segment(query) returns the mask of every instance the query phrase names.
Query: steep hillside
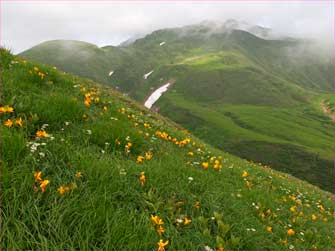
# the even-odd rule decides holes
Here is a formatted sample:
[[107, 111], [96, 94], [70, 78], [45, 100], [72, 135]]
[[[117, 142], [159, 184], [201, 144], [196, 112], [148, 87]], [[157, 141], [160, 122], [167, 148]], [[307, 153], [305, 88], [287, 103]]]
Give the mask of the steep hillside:
[[64, 249], [151, 250], [157, 248], [172, 250], [236, 249], [249, 250], [253, 249], [272, 250], [288, 249], [307, 250], [330, 250], [334, 249], [333, 208], [332, 195], [293, 177], [243, 160], [208, 146], [178, 126], [160, 116], [155, 114], [110, 88], [91, 81], [60, 72], [44, 65], [34, 64], [13, 56], [7, 51], [1, 48], [1, 68], [3, 91], [0, 105], [2, 158], [1, 199], [1, 212], [2, 224], [0, 236], [3, 249]]
[[[179, 28], [158, 30], [126, 46], [95, 48], [101, 55], [105, 55], [106, 60], [95, 60], [94, 65], [84, 74], [77, 69], [86, 59], [78, 59], [81, 63], [64, 56], [64, 63], [51, 60], [47, 52], [40, 49], [44, 44], [20, 54], [27, 58], [58, 66], [61, 69], [85, 76], [89, 76], [106, 84], [114, 86], [142, 103], [153, 90], [172, 80], [174, 83], [153, 108], [159, 110], [162, 114], [179, 123], [205, 141], [219, 148], [244, 158], [269, 165], [273, 168], [287, 172], [333, 192], [333, 124], [331, 118], [321, 110], [322, 104], [315, 105], [315, 101], [328, 94], [333, 92], [334, 72], [331, 58], [325, 59], [317, 54], [311, 42], [294, 39], [285, 39], [279, 40], [263, 39], [243, 30], [236, 30], [236, 22], [230, 22], [214, 28], [206, 23]], [[44, 51], [45, 58], [36, 57], [35, 51]], [[108, 71], [113, 71], [112, 75], [108, 77]], [[61, 57], [65, 53], [57, 52]], [[150, 73], [147, 78], [142, 77]]]
[[[32, 58], [37, 61], [42, 62], [48, 62], [49, 65], [53, 65], [70, 72], [73, 72], [84, 77], [89, 77], [95, 80], [99, 80], [106, 83], [109, 79], [108, 73], [109, 73], [113, 64], [118, 61], [116, 53], [112, 58], [103, 50], [95, 45], [80, 41], [60, 40], [51, 41], [45, 42], [32, 48], [28, 51], [24, 53], [24, 56], [28, 58]], [[114, 51], [111, 47], [108, 51]]]

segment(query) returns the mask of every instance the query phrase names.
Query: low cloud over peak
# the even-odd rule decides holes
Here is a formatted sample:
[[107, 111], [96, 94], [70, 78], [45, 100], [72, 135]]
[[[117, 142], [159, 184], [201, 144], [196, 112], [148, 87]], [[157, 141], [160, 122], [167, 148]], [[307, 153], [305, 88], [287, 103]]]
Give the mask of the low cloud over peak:
[[276, 36], [289, 36], [316, 40], [323, 47], [332, 48], [334, 43], [334, 1], [279, 1], [265, 2], [261, 1], [247, 2], [190, 2], [109, 2], [105, 1], [79, 2], [48, 2], [36, 1], [14, 2], [6, 1], [2, 3], [1, 24], [1, 45], [11, 49], [15, 54], [44, 41], [59, 39], [65, 39], [86, 41], [100, 46], [109, 45], [117, 45], [126, 40], [139, 34], [146, 34], [158, 29], [177, 27], [199, 23], [208, 20], [206, 24], [215, 23], [222, 23], [228, 19], [243, 20], [240, 24], [257, 25], [271, 29]]

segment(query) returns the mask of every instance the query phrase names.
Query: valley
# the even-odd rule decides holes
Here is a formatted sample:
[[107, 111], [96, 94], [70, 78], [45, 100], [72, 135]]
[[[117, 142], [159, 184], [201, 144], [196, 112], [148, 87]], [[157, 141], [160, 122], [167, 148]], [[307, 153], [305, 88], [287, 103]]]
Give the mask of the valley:
[[[329, 105], [334, 99], [332, 95], [334, 76], [331, 58], [321, 60], [308, 50], [310, 42], [297, 39], [265, 39], [257, 36], [248, 31], [236, 29], [226, 30], [224, 27], [213, 32], [207, 25], [200, 24], [177, 28], [159, 30], [124, 46], [107, 46], [100, 48], [93, 45], [77, 41], [53, 41], [44, 43], [20, 54], [27, 59], [56, 66], [62, 70], [95, 80], [114, 87], [140, 102], [144, 104], [150, 94], [155, 90], [167, 83], [171, 79], [175, 79], [175, 83], [159, 99], [152, 107], [186, 128], [210, 144], [246, 159], [261, 163], [296, 176], [329, 191], [333, 191], [333, 150], [334, 132], [332, 119], [314, 102], [325, 95], [330, 98]], [[113, 76], [107, 75], [113, 68]]]
[[37, 250], [222, 251], [334, 251], [335, 196], [335, 92], [334, 1], [290, 1], [219, 1], [215, 0], [179, 1], [92, 1], [0, 0], [0, 250]]

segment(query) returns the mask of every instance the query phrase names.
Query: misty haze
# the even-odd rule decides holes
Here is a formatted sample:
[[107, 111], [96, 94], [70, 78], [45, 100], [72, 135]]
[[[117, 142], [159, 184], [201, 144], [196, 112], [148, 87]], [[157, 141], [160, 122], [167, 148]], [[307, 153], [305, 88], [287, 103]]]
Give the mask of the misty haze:
[[122, 250], [334, 250], [334, 222], [334, 1], [328, 1], [169, 1], [153, 2], [149, 1], [127, 2], [103, 1], [5, 1], [0, 2], [1, 83], [0, 88], [0, 136], [2, 148], [1, 163], [1, 244], [3, 249], [31, 250], [35, 249]]

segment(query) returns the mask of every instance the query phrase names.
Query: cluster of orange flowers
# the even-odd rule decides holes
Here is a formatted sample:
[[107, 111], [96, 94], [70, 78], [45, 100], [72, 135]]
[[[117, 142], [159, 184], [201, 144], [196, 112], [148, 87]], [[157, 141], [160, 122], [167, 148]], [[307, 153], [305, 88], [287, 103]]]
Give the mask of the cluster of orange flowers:
[[[33, 69], [36, 74], [37, 72], [38, 77], [39, 77], [43, 80], [44, 79], [46, 74], [42, 72], [40, 72], [38, 67], [36, 65]], [[32, 71], [29, 72], [32, 74]]]
[[64, 195], [64, 193], [70, 191], [72, 187], [68, 186], [60, 186], [57, 190], [60, 195]]
[[[34, 174], [35, 184], [33, 188], [36, 193], [39, 189], [40, 189], [43, 194], [46, 190], [46, 188], [50, 183], [50, 181], [48, 180], [43, 180], [42, 177], [42, 172], [40, 171], [35, 171]], [[57, 190], [57, 191], [60, 195], [64, 195], [64, 193], [74, 189], [76, 188], [76, 183], [74, 183], [70, 186], [60, 186]], [[76, 175], [77, 178], [83, 177], [82, 176], [81, 172], [77, 172]]]
[[[39, 190], [40, 189], [43, 193], [46, 191], [46, 187], [49, 185], [50, 181], [48, 180], [43, 180], [42, 177], [42, 172], [40, 171], [36, 171], [34, 174], [35, 181], [34, 190], [35, 192]], [[77, 186], [75, 182], [74, 182], [70, 185], [72, 186], [63, 186], [65, 185], [60, 186], [57, 188], [57, 192], [61, 195], [64, 195], [65, 193], [70, 191], [76, 188]], [[46, 138], [50, 136], [44, 129], [45, 127], [43, 126], [41, 130], [37, 130], [35, 134], [36, 138], [39, 139]], [[78, 179], [82, 177], [82, 173], [78, 171], [75, 175]]]
[[154, 227], [155, 227], [158, 234], [161, 235], [165, 232], [165, 230], [163, 226], [164, 225], [164, 221], [157, 215], [155, 216], [151, 215], [151, 222], [153, 226]]
[[151, 160], [153, 156], [153, 154], [149, 151], [145, 153], [145, 156], [139, 155], [137, 156], [136, 161], [138, 164], [142, 164], [144, 160]]
[[45, 76], [45, 74], [41, 72], [38, 72], [38, 76], [43, 80]]
[[166, 141], [170, 141], [174, 143], [176, 145], [181, 146], [179, 147], [183, 147], [185, 146], [191, 142], [191, 139], [188, 137], [182, 140], [178, 140], [178, 139], [169, 135], [168, 133], [157, 130], [155, 134], [160, 138]]
[[[249, 175], [247, 171], [243, 171], [242, 174], [242, 178], [244, 178], [246, 187], [249, 189], [251, 189], [252, 185], [252, 184], [247, 178]], [[269, 230], [268, 232], [270, 232]]]
[[42, 177], [42, 172], [40, 171], [36, 171], [34, 174], [35, 181], [34, 190], [34, 191], [38, 191], [39, 187], [40, 189], [43, 193], [46, 191], [46, 187], [49, 185], [50, 181], [48, 180], [43, 180]]
[[[128, 116], [128, 119], [135, 119], [136, 117], [136, 115], [134, 114], [128, 114], [127, 118]], [[123, 107], [123, 109], [124, 109], [124, 108]]]
[[10, 119], [7, 119], [4, 124], [6, 127], [11, 128], [14, 124], [19, 127], [22, 127], [23, 125], [23, 121], [21, 117], [18, 118], [14, 120]]
[[[214, 156], [208, 159], [210, 160], [206, 162], [202, 162], [201, 166], [202, 166], [203, 169], [207, 169], [211, 166], [209, 165], [212, 164], [214, 169], [218, 169], [221, 170], [222, 168], [222, 164], [220, 162], [222, 158], [221, 156], [217, 157]], [[192, 156], [194, 156], [193, 152], [188, 152], [187, 155]]]
[[[70, 191], [76, 188], [77, 186], [75, 182], [70, 186], [59, 186], [57, 190], [57, 191], [60, 195], [64, 195], [65, 193]], [[78, 179], [82, 177], [82, 173], [81, 172], [77, 172], [75, 176], [77, 177], [75, 178], [79, 178]]]
[[91, 103], [92, 99], [91, 94], [90, 93], [86, 93], [85, 95], [84, 93], [84, 105], [87, 107], [89, 107]]
[[48, 133], [44, 130], [40, 130], [36, 131], [36, 134], [35, 134], [37, 138], [43, 138], [48, 137]]
[[168, 135], [168, 133], [157, 130], [156, 133], [156, 135], [162, 139], [167, 141], [172, 139], [171, 136]]
[[[98, 91], [92, 88], [90, 92], [87, 92], [85, 87], [83, 87], [79, 90], [82, 92], [86, 92], [84, 95], [84, 104], [86, 107], [90, 107], [92, 102], [98, 103], [100, 100], [100, 98], [98, 97], [94, 97], [94, 95], [98, 95]], [[107, 111], [107, 106], [106, 109]]]
[[[284, 204], [285, 203], [289, 203], [291, 204], [287, 209], [289, 213], [293, 217], [289, 220], [293, 223], [297, 223], [302, 221], [303, 219], [306, 220], [311, 219], [309, 220], [315, 221], [319, 219], [327, 222], [328, 220], [326, 215], [331, 216], [332, 214], [329, 209], [328, 212], [323, 206], [320, 201], [314, 203], [319, 210], [319, 213], [311, 213], [310, 215], [303, 209], [312, 207], [309, 200], [304, 201], [304, 195], [297, 190], [297, 194], [290, 194], [287, 196], [282, 196], [280, 201]], [[272, 221], [278, 217], [276, 213], [271, 211], [269, 208], [263, 207], [258, 203], [256, 207], [257, 213], [261, 219], [264, 223], [268, 223], [265, 227], [265, 231], [271, 233], [276, 230], [271, 224], [278, 225]], [[297, 235], [298, 230], [291, 226], [293, 225], [288, 224], [286, 234], [288, 237], [279, 241], [285, 245], [288, 245], [290, 238]], [[249, 176], [248, 171], [242, 171], [242, 177], [246, 180]], [[284, 189], [285, 192], [289, 192], [290, 190]], [[303, 236], [303, 231], [299, 233]], [[311, 245], [315, 247], [316, 250], [316, 245]], [[282, 223], [281, 221], [278, 222]]]
[[144, 128], [151, 129], [151, 125], [148, 123], [146, 122], [143, 124]]
[[[163, 228], [164, 223], [162, 219], [157, 215], [155, 216], [151, 215], [151, 222], [153, 227], [156, 228], [157, 233], [160, 235], [162, 235], [165, 231], [164, 226]], [[165, 246], [168, 245], [169, 241], [167, 240], [164, 242], [161, 238], [160, 241], [157, 243], [158, 247], [158, 251], [163, 251], [165, 250]]]
[[[9, 128], [10, 128], [14, 125], [18, 127], [22, 127], [23, 125], [23, 121], [21, 117], [17, 118], [8, 118], [4, 123], [5, 126]], [[6, 114], [6, 113], [10, 114], [14, 113], [14, 108], [10, 106], [6, 105], [8, 106], [0, 106], [0, 114]]]
[[[129, 153], [131, 151], [132, 143], [130, 142], [126, 142], [128, 143], [124, 146], [126, 147], [124, 148], [126, 153]], [[116, 144], [118, 142], [119, 142], [117, 138]]]
[[0, 106], [0, 112], [3, 113], [13, 113], [14, 112], [14, 108], [10, 106]]

